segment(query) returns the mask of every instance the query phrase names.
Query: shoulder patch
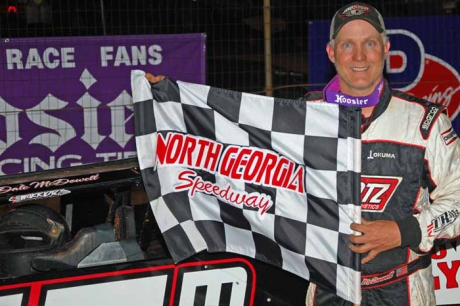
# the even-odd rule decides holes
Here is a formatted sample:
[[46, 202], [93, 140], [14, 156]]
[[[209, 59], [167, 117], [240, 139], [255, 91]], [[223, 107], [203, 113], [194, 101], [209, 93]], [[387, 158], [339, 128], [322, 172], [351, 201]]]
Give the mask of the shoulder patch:
[[436, 120], [442, 112], [444, 107], [441, 105], [435, 104], [431, 104], [425, 108], [425, 114], [422, 120], [420, 127], [420, 131], [424, 139], [427, 139], [430, 133], [431, 129], [431, 128]]
[[404, 93], [397, 91], [393, 91], [394, 95], [404, 100], [416, 103], [423, 107], [425, 111], [424, 115], [421, 121], [419, 129], [423, 139], [427, 139], [429, 137], [431, 129], [434, 124], [441, 113], [446, 112], [445, 106], [431, 102], [427, 100], [416, 97], [409, 94]]
[[454, 129], [452, 127], [447, 130], [441, 133], [440, 136], [442, 139], [445, 145], [447, 146], [454, 142], [458, 137]]

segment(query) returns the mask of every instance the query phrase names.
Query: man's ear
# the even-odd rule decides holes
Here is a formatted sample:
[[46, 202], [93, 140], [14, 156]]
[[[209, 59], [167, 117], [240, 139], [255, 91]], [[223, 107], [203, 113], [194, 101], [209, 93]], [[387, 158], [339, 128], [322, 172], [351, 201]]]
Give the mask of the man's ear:
[[389, 52], [391, 44], [390, 43], [389, 39], [388, 38], [386, 42], [385, 41], [384, 50], [384, 59], [387, 59]]
[[334, 53], [335, 54], [333, 47], [332, 47], [329, 42], [326, 46], [326, 51], [328, 55], [329, 60], [333, 63], [335, 63]]

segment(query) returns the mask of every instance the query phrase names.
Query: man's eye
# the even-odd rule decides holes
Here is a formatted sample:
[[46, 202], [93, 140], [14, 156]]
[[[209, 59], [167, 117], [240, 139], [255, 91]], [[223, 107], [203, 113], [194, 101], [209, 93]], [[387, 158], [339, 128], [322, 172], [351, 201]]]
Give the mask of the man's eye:
[[343, 48], [348, 49], [352, 47], [351, 43], [343, 43], [342, 47], [343, 45]]
[[375, 46], [375, 42], [373, 41], [367, 41], [366, 44], [366, 46], [371, 47]]

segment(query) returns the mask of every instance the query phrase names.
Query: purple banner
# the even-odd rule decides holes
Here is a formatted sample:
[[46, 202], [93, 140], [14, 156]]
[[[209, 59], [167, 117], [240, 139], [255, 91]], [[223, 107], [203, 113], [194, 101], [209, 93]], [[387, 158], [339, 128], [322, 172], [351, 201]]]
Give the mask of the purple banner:
[[0, 43], [0, 175], [29, 172], [45, 169], [59, 168], [130, 157], [136, 154], [135, 149], [130, 77], [131, 70], [139, 69], [156, 74], [162, 74], [172, 78], [195, 83], [205, 83], [205, 34], [197, 34], [54, 38], [3, 39]]

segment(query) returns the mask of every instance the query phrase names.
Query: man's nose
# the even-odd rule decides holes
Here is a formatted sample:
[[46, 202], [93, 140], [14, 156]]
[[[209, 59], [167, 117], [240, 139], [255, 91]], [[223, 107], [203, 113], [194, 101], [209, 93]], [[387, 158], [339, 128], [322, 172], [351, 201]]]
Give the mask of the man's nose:
[[365, 57], [364, 51], [362, 47], [360, 46], [358, 46], [355, 48], [355, 52], [353, 54], [353, 59], [356, 60], [363, 60]]

